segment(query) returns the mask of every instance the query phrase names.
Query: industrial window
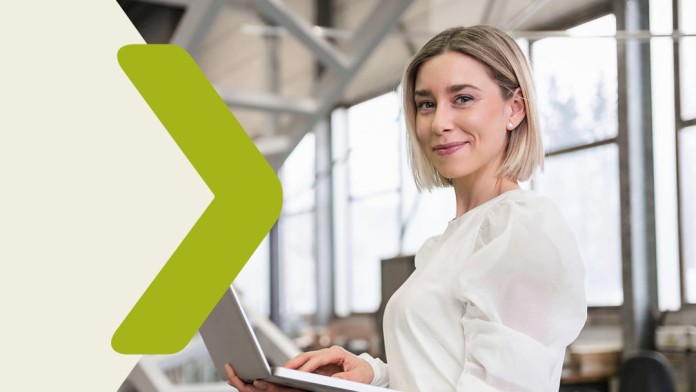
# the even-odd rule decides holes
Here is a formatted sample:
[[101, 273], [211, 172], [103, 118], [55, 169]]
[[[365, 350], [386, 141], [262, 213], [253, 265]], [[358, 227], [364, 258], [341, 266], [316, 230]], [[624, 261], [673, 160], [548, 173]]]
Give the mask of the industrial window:
[[[539, 99], [544, 144], [549, 155], [545, 163], [545, 172], [533, 179], [533, 188], [554, 201], [566, 218], [575, 234], [586, 268], [586, 281], [589, 306], [606, 306], [619, 305], [623, 302], [622, 285], [618, 149], [616, 143], [617, 127], [617, 83], [616, 40], [604, 38], [564, 38], [543, 38], [532, 44], [532, 60]], [[615, 34], [615, 16], [609, 15], [568, 30], [571, 34]]]

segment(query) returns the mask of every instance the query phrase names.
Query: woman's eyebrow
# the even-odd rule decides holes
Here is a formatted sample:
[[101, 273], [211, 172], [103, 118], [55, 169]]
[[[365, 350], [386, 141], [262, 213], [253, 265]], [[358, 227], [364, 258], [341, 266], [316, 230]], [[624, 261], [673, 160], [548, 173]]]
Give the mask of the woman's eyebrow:
[[470, 84], [457, 84], [455, 85], [449, 86], [446, 91], [451, 94], [451, 93], [455, 93], [467, 88], [469, 88], [480, 91], [480, 88]]
[[[480, 91], [481, 89], [471, 84], [466, 83], [462, 84], [457, 84], [447, 87], [446, 91], [449, 95], [460, 91], [464, 89], [468, 88]], [[414, 97], [431, 97], [433, 93], [426, 89], [420, 90], [414, 90]]]

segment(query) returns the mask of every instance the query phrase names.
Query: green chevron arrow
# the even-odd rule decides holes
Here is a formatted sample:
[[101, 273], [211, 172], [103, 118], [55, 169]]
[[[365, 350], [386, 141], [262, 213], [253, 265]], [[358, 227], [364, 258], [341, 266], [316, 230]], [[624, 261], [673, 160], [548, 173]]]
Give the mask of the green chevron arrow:
[[282, 202], [282, 191], [276, 175], [191, 57], [180, 47], [169, 45], [130, 45], [119, 49], [118, 58], [121, 67], [213, 193], [214, 199], [124, 320], [113, 336], [111, 344], [115, 351], [125, 354], [165, 354], [177, 352], [187, 344], [278, 218]]

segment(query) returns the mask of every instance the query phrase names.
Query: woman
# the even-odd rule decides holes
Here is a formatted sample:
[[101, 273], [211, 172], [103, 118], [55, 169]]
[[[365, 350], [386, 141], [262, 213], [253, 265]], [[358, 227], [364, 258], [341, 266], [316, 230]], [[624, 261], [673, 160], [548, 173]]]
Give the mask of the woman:
[[[416, 271], [390, 299], [384, 315], [384, 336], [388, 365], [367, 355], [354, 355], [338, 347], [303, 354], [287, 363], [286, 367], [407, 391], [557, 391], [566, 347], [576, 338], [586, 319], [583, 266], [574, 239], [556, 207], [547, 199], [521, 189], [518, 182], [528, 180], [544, 162], [530, 68], [516, 43], [508, 35], [490, 26], [447, 29], [433, 38], [414, 57], [403, 76], [403, 101], [409, 134], [411, 166], [419, 190], [453, 186], [456, 199], [456, 215], [442, 234], [426, 241], [416, 255]], [[229, 367], [230, 384], [244, 391], [257, 388], [243, 385]], [[256, 387], [277, 388], [257, 381]]]

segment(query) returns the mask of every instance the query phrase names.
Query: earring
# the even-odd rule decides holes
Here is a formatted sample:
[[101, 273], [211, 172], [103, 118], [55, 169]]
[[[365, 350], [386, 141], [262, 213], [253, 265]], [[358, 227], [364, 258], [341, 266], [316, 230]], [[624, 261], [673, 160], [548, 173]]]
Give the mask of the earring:
[[508, 125], [508, 129], [511, 130], [515, 127], [513, 125], [512, 122], [509, 122]]

